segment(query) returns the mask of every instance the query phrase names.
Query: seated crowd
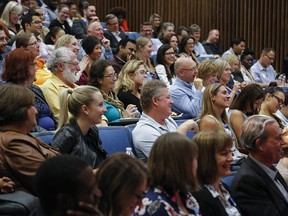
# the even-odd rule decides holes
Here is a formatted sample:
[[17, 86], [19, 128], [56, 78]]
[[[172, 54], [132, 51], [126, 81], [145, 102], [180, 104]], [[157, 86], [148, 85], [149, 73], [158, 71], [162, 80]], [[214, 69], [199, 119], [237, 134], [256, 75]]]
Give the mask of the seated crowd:
[[[139, 34], [129, 32], [125, 9], [119, 7], [111, 9], [102, 23], [96, 15], [96, 8], [87, 1], [80, 1], [78, 14], [76, 5], [73, 1], [60, 4], [55, 0], [41, 0], [39, 6], [28, 0], [22, 0], [20, 4], [11, 0], [6, 4], [0, 20], [0, 197], [16, 191], [24, 191], [40, 199], [30, 215], [119, 216], [141, 215], [178, 216], [182, 215], [209, 216], [268, 215], [285, 216], [288, 211], [288, 94], [286, 86], [286, 77], [282, 74], [277, 78], [273, 65], [276, 54], [274, 48], [264, 48], [259, 59], [254, 63], [254, 51], [245, 48], [245, 39], [238, 37], [233, 39], [228, 50], [223, 53], [219, 43], [219, 30], [211, 29], [207, 38], [201, 43], [201, 27], [194, 23], [188, 28], [180, 26], [177, 30], [172, 22], [163, 22], [159, 14], [152, 14], [148, 22], [141, 24]], [[100, 137], [99, 127], [111, 127], [115, 124], [124, 124], [135, 123], [132, 133], [134, 157], [120, 152], [109, 156]], [[51, 130], [54, 135], [50, 143], [46, 144], [33, 135]], [[235, 175], [232, 184], [225, 184], [223, 178]], [[192, 139], [187, 137], [192, 130], [194, 135]], [[182, 119], [183, 123], [178, 125], [177, 119]]]

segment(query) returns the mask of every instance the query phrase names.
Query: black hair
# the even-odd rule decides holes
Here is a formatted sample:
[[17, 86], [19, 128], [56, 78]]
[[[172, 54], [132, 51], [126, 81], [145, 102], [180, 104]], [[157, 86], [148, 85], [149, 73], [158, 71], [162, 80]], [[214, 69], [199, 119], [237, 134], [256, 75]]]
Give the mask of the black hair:
[[125, 38], [119, 41], [117, 48], [115, 51], [115, 54], [118, 54], [120, 50], [120, 46], [124, 48], [125, 48], [128, 42], [130, 42], [136, 45], [136, 41], [127, 37], [128, 38]]
[[[173, 78], [174, 72], [174, 62], [170, 67], [170, 72], [166, 67], [166, 63], [164, 58], [165, 54], [165, 53], [168, 49], [173, 48], [169, 45], [171, 44], [162, 44], [164, 45], [160, 46], [157, 52], [156, 61], [157, 64], [162, 64], [165, 68], [165, 69], [167, 76], [168, 80], [171, 80], [172, 76]], [[173, 51], [174, 53], [174, 50]]]
[[25, 24], [27, 24], [31, 25], [33, 18], [33, 16], [38, 16], [39, 18], [40, 14], [39, 13], [32, 9], [29, 9], [28, 13], [26, 15], [22, 16], [22, 20], [21, 23], [22, 27], [24, 30], [25, 31], [26, 31]]
[[99, 41], [95, 36], [88, 36], [87, 38], [83, 39], [82, 44], [82, 46], [84, 50], [86, 53], [86, 54], [90, 55], [93, 51], [95, 47], [96, 46], [101, 43]]
[[245, 39], [241, 37], [236, 37], [238, 38], [234, 38], [230, 43], [230, 47], [233, 47], [234, 45], [238, 45], [242, 42], [245, 42]]

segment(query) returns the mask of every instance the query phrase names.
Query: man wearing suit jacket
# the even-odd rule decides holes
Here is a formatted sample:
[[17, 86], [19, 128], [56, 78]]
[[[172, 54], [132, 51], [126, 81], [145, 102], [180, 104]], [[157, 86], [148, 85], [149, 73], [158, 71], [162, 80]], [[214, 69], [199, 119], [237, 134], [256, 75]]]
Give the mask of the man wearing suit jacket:
[[243, 215], [284, 216], [288, 215], [288, 188], [283, 178], [276, 169], [273, 164], [279, 161], [281, 157], [281, 146], [285, 144], [281, 136], [282, 132], [274, 118], [269, 117], [267, 116], [257, 115], [251, 117], [244, 123], [241, 137], [241, 141], [245, 148], [249, 150], [249, 156], [245, 159], [232, 184], [232, 194], [241, 210]]
[[123, 39], [128, 37], [126, 35], [120, 28], [119, 30], [119, 25], [118, 18], [113, 14], [107, 14], [105, 18], [106, 26], [107, 30], [104, 31], [104, 37], [110, 40], [110, 45], [114, 54], [118, 46], [118, 42]]

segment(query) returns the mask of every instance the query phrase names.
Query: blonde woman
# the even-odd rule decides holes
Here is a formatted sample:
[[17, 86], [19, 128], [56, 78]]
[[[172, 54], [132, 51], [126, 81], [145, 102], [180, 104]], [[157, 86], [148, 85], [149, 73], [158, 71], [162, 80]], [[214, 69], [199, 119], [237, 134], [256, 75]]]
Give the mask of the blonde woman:
[[232, 54], [230, 55], [229, 55], [224, 59], [230, 64], [231, 68], [231, 75], [233, 79], [233, 81], [239, 81], [237, 82], [241, 83], [241, 89], [245, 87], [246, 85], [245, 81], [244, 83], [244, 78], [240, 70], [240, 61], [238, 57], [236, 55]]
[[[100, 90], [92, 86], [80, 86], [74, 89], [66, 89], [60, 93], [60, 107], [61, 107], [58, 127], [57, 132], [51, 142], [51, 145], [59, 149], [62, 154], [69, 154], [78, 156], [87, 162], [91, 167], [96, 168], [108, 155], [103, 148], [98, 129], [95, 124], [101, 123], [103, 113], [107, 110], [103, 103], [103, 98]], [[68, 116], [68, 110], [73, 116], [69, 121]]]
[[137, 108], [138, 106], [138, 111], [142, 113], [141, 105], [140, 104], [140, 100], [141, 88], [143, 84], [146, 77], [147, 77], [143, 61], [139, 60], [129, 60], [122, 69], [119, 75], [118, 79], [115, 84], [115, 91], [119, 100], [124, 104], [124, 107], [126, 107], [130, 104], [134, 104]]
[[199, 65], [198, 69], [197, 78], [203, 79], [202, 80], [203, 88], [200, 90], [204, 92], [205, 88], [209, 86], [210, 85], [214, 84], [218, 79], [217, 78], [218, 68], [216, 64], [211, 60], [205, 60]]
[[141, 60], [144, 62], [145, 70], [146, 70], [148, 75], [147, 79], [151, 80], [152, 79], [159, 79], [159, 77], [155, 70], [154, 66], [151, 63], [150, 59], [153, 48], [152, 43], [150, 39], [145, 37], [141, 37], [136, 40], [136, 54], [135, 56], [137, 60]]
[[9, 1], [5, 7], [1, 16], [1, 20], [9, 30], [10, 37], [14, 36], [15, 35], [21, 30], [21, 25], [20, 27], [19, 20], [21, 19], [22, 15], [22, 5], [14, 1]]

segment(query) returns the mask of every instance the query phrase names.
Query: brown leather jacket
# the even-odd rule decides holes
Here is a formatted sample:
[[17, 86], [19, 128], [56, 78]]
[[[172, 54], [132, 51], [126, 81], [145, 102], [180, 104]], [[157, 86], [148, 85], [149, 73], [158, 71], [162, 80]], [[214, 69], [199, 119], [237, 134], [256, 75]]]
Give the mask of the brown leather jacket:
[[6, 176], [11, 178], [16, 184], [15, 188], [16, 190], [21, 189], [29, 192], [35, 194], [34, 183], [34, 177], [39, 166], [48, 158], [58, 155], [58, 151], [29, 134], [23, 134], [19, 132], [13, 131], [0, 131], [0, 176]]

